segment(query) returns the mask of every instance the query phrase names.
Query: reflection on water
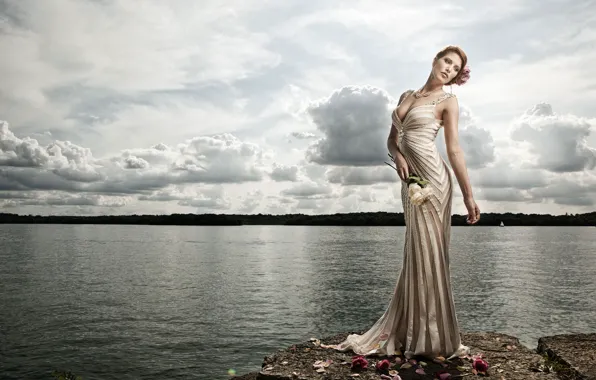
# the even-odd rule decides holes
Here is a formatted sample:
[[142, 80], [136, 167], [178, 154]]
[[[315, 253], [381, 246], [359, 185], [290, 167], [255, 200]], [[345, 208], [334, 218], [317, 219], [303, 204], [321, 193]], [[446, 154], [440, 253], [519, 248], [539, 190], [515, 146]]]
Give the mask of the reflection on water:
[[[187, 378], [224, 379], [229, 366], [241, 373], [258, 369], [264, 355], [307, 338], [367, 328], [379, 318], [390, 300], [401, 267], [404, 227], [234, 226], [230, 227], [117, 226], [1, 225], [0, 312], [0, 371], [5, 379], [47, 379], [50, 371], [57, 368], [71, 369], [86, 379], [138, 379]], [[459, 322], [464, 330], [489, 330], [517, 335], [525, 345], [535, 347], [538, 336], [574, 332], [595, 332], [596, 288], [596, 237], [591, 228], [519, 227], [514, 228], [456, 227], [452, 229], [451, 272]]]

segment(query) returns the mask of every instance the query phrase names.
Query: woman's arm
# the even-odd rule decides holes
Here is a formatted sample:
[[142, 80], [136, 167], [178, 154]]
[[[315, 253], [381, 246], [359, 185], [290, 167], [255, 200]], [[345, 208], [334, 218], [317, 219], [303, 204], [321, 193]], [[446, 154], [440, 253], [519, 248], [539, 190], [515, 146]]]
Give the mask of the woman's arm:
[[[409, 171], [405, 159], [399, 150], [398, 146], [399, 140], [397, 127], [391, 124], [389, 135], [387, 141], [387, 147], [389, 152], [392, 156], [396, 165], [397, 170], [399, 175], [401, 179], [405, 181], [409, 175]], [[405, 91], [401, 96], [399, 100], [398, 105], [402, 103], [409, 91]]]
[[445, 107], [443, 114], [444, 133], [447, 155], [461, 189], [463, 197], [473, 197], [472, 190], [467, 172], [463, 151], [459, 143], [458, 129], [459, 113], [459, 108], [456, 96], [445, 101]]
[[456, 97], [452, 97], [444, 102], [446, 107], [443, 111], [443, 120], [445, 137], [445, 141], [448, 158], [452, 167], [460, 187], [468, 213], [468, 222], [471, 224], [476, 223], [480, 217], [480, 211], [474, 200], [472, 189], [468, 175], [463, 152], [459, 143], [458, 131], [459, 111], [459, 105]]

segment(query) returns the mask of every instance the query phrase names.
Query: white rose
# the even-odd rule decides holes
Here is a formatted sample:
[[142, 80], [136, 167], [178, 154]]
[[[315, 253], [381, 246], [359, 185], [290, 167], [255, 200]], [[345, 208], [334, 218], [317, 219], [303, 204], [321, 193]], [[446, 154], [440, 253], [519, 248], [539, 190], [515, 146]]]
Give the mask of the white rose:
[[408, 190], [409, 188], [409, 196], [411, 197], [416, 193], [422, 190], [422, 188], [416, 183], [412, 183], [414, 184], [409, 185]]
[[422, 204], [424, 200], [424, 196], [422, 194], [420, 190], [419, 192], [417, 192], [410, 197], [411, 203], [413, 203], [415, 205], [420, 205]]
[[431, 190], [430, 186], [425, 186], [421, 191], [422, 196], [423, 194], [424, 199], [428, 199], [433, 193], [432, 188]]

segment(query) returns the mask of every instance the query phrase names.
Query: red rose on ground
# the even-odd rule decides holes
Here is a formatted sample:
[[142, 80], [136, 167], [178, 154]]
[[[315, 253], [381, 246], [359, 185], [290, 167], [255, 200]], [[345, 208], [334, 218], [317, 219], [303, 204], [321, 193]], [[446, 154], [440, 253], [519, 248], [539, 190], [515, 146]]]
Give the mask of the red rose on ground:
[[366, 369], [368, 366], [368, 361], [362, 356], [354, 356], [352, 359], [351, 369], [356, 370]]
[[390, 361], [386, 359], [383, 360], [376, 363], [376, 368], [381, 371], [385, 371], [389, 369], [391, 365]]
[[473, 369], [474, 369], [479, 372], [484, 373], [486, 373], [488, 370], [489, 366], [487, 362], [480, 358], [476, 358], [473, 362], [472, 365]]

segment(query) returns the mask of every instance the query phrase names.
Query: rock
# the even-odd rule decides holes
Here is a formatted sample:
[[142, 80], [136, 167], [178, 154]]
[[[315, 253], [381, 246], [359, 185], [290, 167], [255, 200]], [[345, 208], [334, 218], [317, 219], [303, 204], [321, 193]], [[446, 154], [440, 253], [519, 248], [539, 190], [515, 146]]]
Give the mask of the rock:
[[596, 334], [569, 334], [565, 335], [558, 335], [540, 338], [538, 342], [538, 352], [547, 356], [553, 369], [557, 371], [561, 379], [571, 379], [596, 380]]
[[[333, 380], [358, 379], [365, 380], [372, 379], [379, 380], [382, 372], [375, 369], [376, 363], [387, 357], [367, 357], [368, 367], [360, 372], [352, 371], [351, 366], [353, 352], [345, 353], [319, 347], [317, 341], [308, 341], [287, 348], [265, 357], [260, 371], [232, 379], [279, 380], [318, 379]], [[489, 364], [488, 374], [490, 378], [512, 380], [557, 379], [556, 374], [550, 372], [544, 357], [520, 344], [517, 338], [504, 334], [480, 332], [462, 334], [463, 344], [470, 346], [472, 355], [481, 354]], [[457, 379], [456, 375], [472, 375], [472, 366], [470, 358], [459, 359], [438, 363], [426, 358], [415, 358], [416, 362], [411, 368], [401, 369], [400, 364], [396, 364], [396, 357], [390, 357], [391, 369], [397, 370], [403, 380], [414, 379], [432, 379], [435, 372], [446, 370]], [[334, 336], [320, 339], [320, 343], [327, 345], [339, 343], [344, 340], [348, 332]], [[322, 373], [316, 371], [322, 361], [331, 361]], [[425, 376], [415, 372], [424, 370]], [[398, 359], [404, 362], [406, 358], [402, 356]]]

